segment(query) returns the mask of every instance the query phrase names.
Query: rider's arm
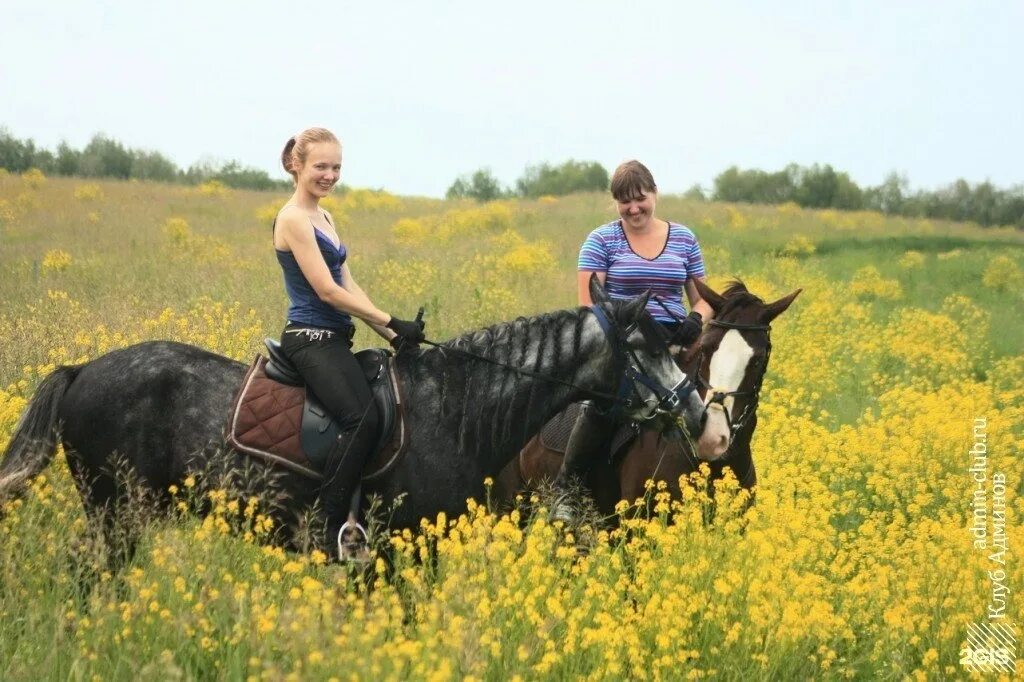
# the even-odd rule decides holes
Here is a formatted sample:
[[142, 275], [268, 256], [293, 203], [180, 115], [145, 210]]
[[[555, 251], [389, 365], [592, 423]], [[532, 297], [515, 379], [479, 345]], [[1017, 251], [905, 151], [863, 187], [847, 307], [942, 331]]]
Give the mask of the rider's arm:
[[700, 314], [703, 322], [706, 323], [714, 318], [714, 311], [708, 303], [702, 299], [693, 281], [695, 279], [699, 279], [704, 283], [706, 279], [704, 259], [697, 237], [690, 232], [692, 242], [687, 257], [686, 271], [687, 277], [684, 288], [689, 304], [689, 309]]
[[386, 325], [391, 319], [390, 315], [378, 309], [360, 289], [358, 294], [340, 286], [334, 282], [329, 269], [320, 252], [312, 229], [304, 214], [299, 211], [285, 211], [279, 215], [276, 228], [287, 246], [294, 256], [303, 274], [320, 299], [338, 310], [359, 318], [372, 325]]
[[589, 284], [592, 274], [596, 274], [599, 281], [603, 288], [607, 276], [607, 272], [601, 271], [578, 271], [578, 300], [580, 306], [591, 306], [593, 302], [590, 297]]
[[[372, 306], [368, 297], [353, 277], [347, 262], [342, 265], [342, 277], [343, 287], [352, 294], [363, 299]], [[389, 342], [396, 336], [395, 332], [381, 325], [370, 322], [366, 322], [376, 333]]]
[[589, 284], [592, 275], [596, 275], [600, 283], [604, 288], [610, 264], [607, 247], [601, 232], [602, 228], [598, 228], [589, 234], [581, 246], [578, 259], [578, 301], [580, 306], [589, 306], [593, 305], [589, 290]]
[[699, 313], [705, 323], [714, 318], [714, 311], [708, 303], [702, 299], [696, 287], [693, 283], [693, 279], [700, 279], [703, 283], [707, 278], [702, 276], [688, 278], [684, 286], [685, 293], [689, 302], [689, 307], [691, 311], [695, 311]]

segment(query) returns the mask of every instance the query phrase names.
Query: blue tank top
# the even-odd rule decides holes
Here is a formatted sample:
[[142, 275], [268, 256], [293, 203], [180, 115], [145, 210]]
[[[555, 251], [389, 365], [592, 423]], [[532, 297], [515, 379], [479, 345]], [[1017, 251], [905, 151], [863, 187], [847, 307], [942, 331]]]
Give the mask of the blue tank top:
[[[339, 330], [353, 325], [351, 316], [338, 310], [321, 300], [301, 270], [292, 252], [275, 249], [276, 255], [283, 272], [285, 287], [290, 303], [287, 314], [287, 321], [319, 327]], [[342, 266], [347, 257], [347, 250], [343, 243], [337, 246], [317, 228], [313, 226], [315, 236], [318, 247], [335, 283], [342, 287]]]

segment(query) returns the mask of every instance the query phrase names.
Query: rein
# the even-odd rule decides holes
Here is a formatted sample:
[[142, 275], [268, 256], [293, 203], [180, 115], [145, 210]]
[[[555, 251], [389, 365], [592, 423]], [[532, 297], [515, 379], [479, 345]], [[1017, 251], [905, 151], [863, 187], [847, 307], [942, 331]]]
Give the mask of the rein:
[[473, 352], [451, 347], [447, 347], [443, 344], [424, 339], [420, 343], [436, 348], [443, 354], [451, 352], [461, 356], [488, 363], [510, 371], [519, 375], [526, 376], [561, 385], [578, 390], [599, 398], [613, 400], [618, 399], [616, 395], [609, 393], [588, 389], [567, 381], [514, 366]]
[[592, 397], [613, 402], [608, 413], [621, 413], [634, 404], [633, 398], [641, 399], [637, 385], [642, 384], [658, 397], [659, 402], [643, 420], [653, 419], [661, 410], [675, 411], [681, 403], [680, 393], [687, 395], [696, 388], [687, 378], [672, 388], [666, 388], [646, 373], [634, 351], [625, 344], [625, 338], [632, 329], [628, 329], [624, 335], [615, 325], [601, 306], [595, 303], [590, 307], [611, 345], [613, 354], [625, 362], [619, 388], [616, 394], [586, 388], [574, 383], [515, 366], [469, 351], [447, 346], [425, 339], [421, 342], [437, 349], [443, 354], [450, 352], [500, 367], [516, 374], [529, 377], [575, 389]]
[[[633, 398], [642, 401], [636, 384], [642, 384], [656, 396], [659, 402], [643, 420], [650, 420], [661, 410], [677, 411], [684, 398], [697, 388], [684, 374], [684, 379], [669, 389], [650, 377], [642, 369], [642, 365], [636, 354], [626, 343], [626, 338], [633, 329], [627, 329], [624, 333], [617, 329], [602, 308], [595, 304], [592, 309], [598, 321], [610, 342], [614, 353], [626, 361], [625, 367], [617, 394], [619, 399], [605, 414], [615, 418], [622, 418], [623, 407], [631, 405]], [[629, 398], [625, 397], [631, 392], [633, 396]]]

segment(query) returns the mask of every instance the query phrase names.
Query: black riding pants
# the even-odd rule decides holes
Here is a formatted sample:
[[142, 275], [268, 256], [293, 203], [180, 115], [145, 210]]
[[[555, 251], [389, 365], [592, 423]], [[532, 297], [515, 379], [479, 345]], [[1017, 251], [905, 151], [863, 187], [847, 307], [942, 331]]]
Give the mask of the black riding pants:
[[594, 461], [601, 457], [608, 457], [612, 439], [621, 423], [600, 413], [593, 404], [585, 403], [570, 435], [560, 470], [554, 482], [556, 487], [563, 489], [575, 485], [582, 485]]
[[367, 381], [351, 350], [351, 328], [342, 331], [323, 329], [304, 324], [288, 323], [282, 334], [282, 349], [295, 366], [310, 389], [337, 421], [340, 431], [339, 438], [325, 465], [321, 494], [321, 500], [327, 516], [328, 532], [335, 532], [344, 521], [350, 508], [352, 495], [359, 482], [365, 465], [375, 444], [378, 427], [378, 413]]

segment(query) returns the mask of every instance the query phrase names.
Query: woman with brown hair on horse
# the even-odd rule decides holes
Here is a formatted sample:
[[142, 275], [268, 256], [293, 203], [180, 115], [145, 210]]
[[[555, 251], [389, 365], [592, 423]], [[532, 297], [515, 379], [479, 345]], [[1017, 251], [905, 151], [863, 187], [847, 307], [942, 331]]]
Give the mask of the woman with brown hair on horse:
[[[713, 317], [713, 309], [703, 300], [696, 283], [703, 280], [706, 273], [700, 246], [693, 232], [685, 226], [656, 217], [657, 187], [649, 169], [639, 161], [631, 160], [618, 165], [611, 180], [611, 192], [620, 218], [592, 230], [580, 249], [578, 271], [578, 296], [580, 305], [590, 305], [589, 280], [595, 275], [613, 299], [623, 299], [649, 291], [648, 311], [661, 328], [669, 345], [677, 348], [689, 346], [701, 332], [702, 324]], [[582, 484], [594, 460], [606, 454], [613, 435], [621, 423], [620, 415], [606, 412], [593, 403], [584, 405], [572, 431], [562, 464], [553, 485], [563, 494], [554, 511], [555, 518], [570, 520], [572, 512], [568, 493]], [[690, 309], [683, 302], [684, 292]]]
[[[771, 303], [766, 303], [737, 280], [719, 295], [701, 281], [696, 284], [703, 300], [713, 309], [715, 318], [706, 326], [697, 343], [676, 353], [676, 362], [693, 381], [703, 406], [699, 427], [690, 439], [666, 438], [662, 433], [638, 428], [631, 439], [613, 439], [622, 446], [609, 453], [610, 436], [602, 445], [604, 456], [595, 458], [584, 480], [601, 515], [611, 516], [619, 500], [633, 501], [644, 496], [648, 480], [664, 481], [674, 500], [681, 496], [680, 477], [696, 472], [703, 461], [709, 465], [709, 493], [713, 493], [712, 482], [723, 477], [730, 469], [741, 487], [750, 491], [758, 481], [750, 446], [757, 422], [757, 405], [772, 349], [770, 334], [772, 321], [784, 312], [800, 293], [799, 289]], [[557, 476], [564, 460], [558, 445], [536, 435], [495, 481], [495, 498], [509, 503], [520, 490]], [[575, 510], [564, 520], [574, 520]], [[578, 428], [572, 435], [579, 438]]]

